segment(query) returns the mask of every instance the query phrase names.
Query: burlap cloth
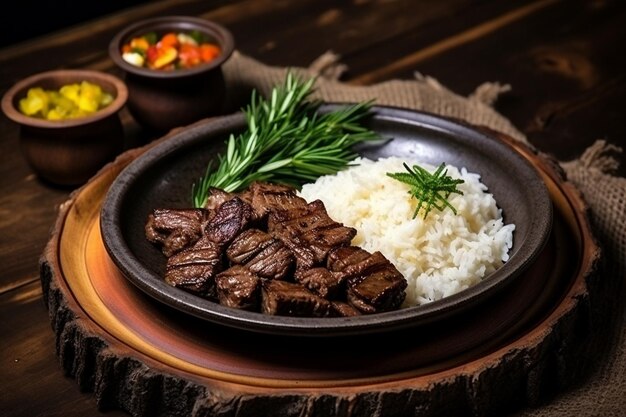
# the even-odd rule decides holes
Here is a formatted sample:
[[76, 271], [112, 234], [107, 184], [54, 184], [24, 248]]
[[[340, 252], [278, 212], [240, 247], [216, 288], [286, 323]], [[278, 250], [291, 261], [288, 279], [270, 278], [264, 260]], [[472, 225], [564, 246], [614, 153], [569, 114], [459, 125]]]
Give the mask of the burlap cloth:
[[[626, 178], [611, 175], [619, 167], [615, 156], [621, 149], [599, 139], [576, 160], [560, 163], [568, 179], [578, 187], [591, 209], [591, 222], [603, 250], [603, 277], [607, 299], [601, 302], [600, 322], [593, 324], [599, 339], [597, 359], [586, 377], [581, 381], [573, 381], [570, 387], [542, 406], [520, 411], [519, 416], [626, 416], [626, 328], [624, 319], [626, 311], [622, 296], [626, 248]], [[247, 101], [253, 87], [265, 95], [274, 86], [282, 82], [288, 69], [305, 77], [318, 76], [315, 97], [330, 102], [353, 102], [374, 99], [376, 104], [409, 108], [461, 119], [474, 124], [487, 126], [526, 143], [526, 137], [492, 107], [498, 96], [510, 87], [491, 82], [481, 85], [468, 97], [460, 96], [447, 89], [432, 78], [416, 73], [413, 80], [393, 80], [370, 86], [355, 86], [338, 81], [345, 67], [332, 52], [324, 54], [307, 68], [283, 68], [267, 66], [236, 51], [223, 68], [229, 94], [227, 101], [231, 107]]]

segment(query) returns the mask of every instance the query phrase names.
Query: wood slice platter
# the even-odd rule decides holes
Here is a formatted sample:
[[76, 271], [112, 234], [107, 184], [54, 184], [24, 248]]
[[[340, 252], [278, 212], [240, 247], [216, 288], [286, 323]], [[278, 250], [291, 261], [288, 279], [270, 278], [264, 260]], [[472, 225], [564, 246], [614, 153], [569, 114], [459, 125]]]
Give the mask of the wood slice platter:
[[590, 229], [586, 206], [576, 189], [566, 181], [554, 161], [523, 145], [499, 134], [539, 170], [549, 190], [554, 207], [554, 230], [540, 257], [517, 284], [506, 290], [499, 299], [478, 307], [460, 318], [414, 331], [400, 331], [381, 337], [292, 338], [237, 330], [202, 321], [158, 303], [130, 284], [115, 267], [102, 244], [99, 223], [100, 208], [110, 185], [122, 169], [151, 146], [129, 151], [104, 168], [62, 206], [42, 262], [41, 275], [44, 295], [57, 340], [57, 354], [66, 373], [76, 378], [82, 390], [93, 391], [101, 409], [121, 408], [135, 415], [234, 415], [339, 416], [373, 415], [478, 415], [502, 413], [527, 404], [535, 404], [578, 378], [591, 345], [588, 335], [590, 315], [589, 291], [592, 287], [601, 255]]

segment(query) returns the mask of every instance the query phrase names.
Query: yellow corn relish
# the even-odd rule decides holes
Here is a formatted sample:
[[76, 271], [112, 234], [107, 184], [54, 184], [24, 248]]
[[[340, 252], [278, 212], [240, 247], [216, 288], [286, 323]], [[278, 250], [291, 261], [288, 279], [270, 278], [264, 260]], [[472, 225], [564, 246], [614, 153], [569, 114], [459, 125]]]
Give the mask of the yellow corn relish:
[[104, 92], [100, 86], [86, 81], [79, 83], [71, 84], [62, 86], [58, 91], [50, 90], [45, 90], [39, 87], [35, 87], [28, 90], [26, 97], [20, 100], [19, 105], [20, 110], [24, 115], [50, 120], [58, 120], [75, 118], [89, 115], [109, 105], [113, 100], [113, 96], [106, 92]]

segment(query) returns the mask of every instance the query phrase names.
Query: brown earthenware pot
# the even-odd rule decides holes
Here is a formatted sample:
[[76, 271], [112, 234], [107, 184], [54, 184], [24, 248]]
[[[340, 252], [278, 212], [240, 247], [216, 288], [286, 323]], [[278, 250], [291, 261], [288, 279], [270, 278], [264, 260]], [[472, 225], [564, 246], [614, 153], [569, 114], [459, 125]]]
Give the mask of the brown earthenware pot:
[[[103, 166], [123, 150], [124, 144], [124, 135], [118, 112], [126, 102], [129, 93], [124, 83], [116, 77], [102, 72], [87, 70], [55, 70], [34, 75], [20, 81], [5, 93], [2, 100], [2, 109], [7, 117], [20, 125], [20, 144], [23, 155], [30, 166], [42, 179], [57, 185], [72, 186], [84, 183]], [[56, 90], [65, 85], [79, 83], [86, 81], [98, 85], [106, 92], [110, 93], [115, 98], [109, 105], [88, 116], [62, 120], [47, 120], [26, 115], [19, 111], [19, 101], [26, 96], [29, 88], [40, 87], [46, 90]]]
[[[125, 73], [125, 81], [129, 90], [128, 108], [133, 116], [141, 125], [150, 130], [163, 132], [179, 126], [184, 126], [205, 117], [215, 115], [221, 112], [225, 96], [225, 86], [221, 66], [230, 56], [234, 49], [234, 42], [231, 33], [220, 25], [204, 19], [184, 16], [169, 16], [148, 19], [136, 23], [123, 30], [112, 39], [109, 48], [110, 57]], [[220, 46], [221, 54], [210, 62], [190, 68], [167, 71], [135, 66], [122, 59], [122, 47], [132, 39], [154, 31], [159, 37], [168, 32], [185, 33], [197, 31], [202, 33], [211, 41]]]

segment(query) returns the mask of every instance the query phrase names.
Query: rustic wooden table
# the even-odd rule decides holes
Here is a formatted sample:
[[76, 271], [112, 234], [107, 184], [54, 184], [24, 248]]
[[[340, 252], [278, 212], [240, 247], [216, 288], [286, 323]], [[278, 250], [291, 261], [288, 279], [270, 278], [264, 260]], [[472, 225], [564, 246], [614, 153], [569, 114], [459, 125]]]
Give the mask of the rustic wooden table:
[[[495, 107], [527, 135], [533, 144], [563, 160], [574, 158], [600, 137], [621, 146], [626, 145], [626, 126], [622, 118], [626, 94], [626, 57], [618, 45], [626, 45], [626, 3], [618, 0], [559, 0], [511, 1], [429, 0], [419, 1], [240, 0], [204, 2], [183, 0], [153, 2], [28, 42], [0, 50], [0, 93], [4, 93], [13, 83], [33, 73], [59, 68], [91, 68], [120, 75], [106, 53], [111, 36], [128, 24], [142, 18], [160, 15], [197, 15], [222, 23], [233, 32], [239, 50], [271, 65], [306, 66], [323, 52], [333, 49], [350, 68], [343, 78], [349, 82], [367, 84], [394, 78], [411, 78], [415, 70], [434, 77], [453, 91], [466, 95], [486, 80], [510, 84], [513, 90], [500, 98]], [[53, 187], [35, 178], [19, 152], [17, 125], [0, 116], [0, 414], [4, 416], [101, 416], [91, 395], [79, 391], [74, 381], [64, 376], [55, 356], [54, 336], [41, 297], [38, 262], [59, 207], [72, 190]], [[125, 114], [126, 133], [130, 146], [150, 138]], [[108, 416], [127, 415], [120, 411], [109, 411]]]

